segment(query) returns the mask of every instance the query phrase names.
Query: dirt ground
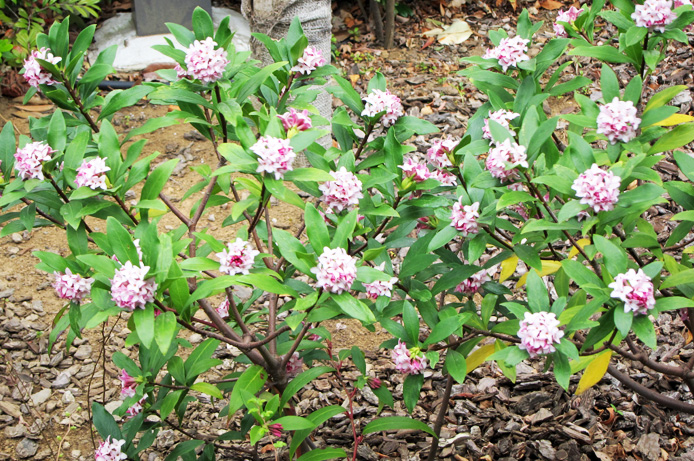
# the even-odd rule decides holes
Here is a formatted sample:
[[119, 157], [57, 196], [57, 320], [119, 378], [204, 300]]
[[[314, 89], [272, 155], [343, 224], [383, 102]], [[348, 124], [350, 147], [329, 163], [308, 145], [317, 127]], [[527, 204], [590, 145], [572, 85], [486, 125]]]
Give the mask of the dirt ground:
[[[53, 318], [63, 305], [50, 288], [51, 276], [36, 269], [32, 251], [51, 251], [67, 255], [67, 246], [61, 233], [49, 227], [0, 239], [0, 321], [14, 339], [0, 338], [4, 342], [0, 393], [0, 459], [17, 459], [20, 452], [35, 452], [25, 459], [57, 459], [61, 451], [67, 459], [94, 459], [86, 408], [86, 397], [106, 402], [115, 398], [120, 389], [115, 366], [106, 360], [105, 372], [98, 363], [104, 334], [109, 336], [105, 350], [107, 358], [116, 350], [122, 350], [128, 330], [123, 319], [104, 330], [92, 330], [67, 353], [61, 340], [49, 355], [45, 345]], [[442, 458], [459, 460], [486, 459], [627, 459], [642, 460], [694, 459], [694, 422], [691, 417], [663, 410], [619, 389], [609, 378], [579, 399], [565, 393], [534, 363], [520, 368], [518, 385], [504, 379], [495, 367], [480, 366], [465, 385], [456, 387], [443, 436], [451, 442], [444, 446]], [[448, 23], [455, 17], [466, 18], [476, 34], [460, 45], [444, 46], [429, 42], [419, 34], [427, 25], [423, 15], [399, 19], [395, 50], [380, 50], [360, 18], [358, 8], [340, 3], [335, 12], [336, 54], [333, 59], [362, 94], [375, 70], [386, 74], [392, 91], [400, 96], [409, 115], [420, 116], [436, 124], [445, 134], [462, 135], [466, 120], [485, 99], [455, 72], [461, 68], [458, 57], [481, 54], [488, 43], [485, 38], [489, 28], [514, 27], [513, 12], [496, 12], [478, 2], [463, 8], [438, 10], [433, 1], [415, 12]], [[165, 193], [176, 201], [199, 179], [191, 167], [204, 163], [215, 165], [214, 154], [207, 143], [192, 135], [190, 126], [176, 125], [150, 134], [142, 155], [161, 152], [155, 163], [177, 157], [182, 159]], [[389, 371], [387, 356], [378, 347], [389, 336], [378, 329], [373, 334], [355, 322], [326, 321], [337, 349], [357, 345], [367, 352], [369, 363], [395, 394], [402, 393], [402, 378]], [[419, 459], [430, 440], [404, 432], [392, 436], [373, 436], [366, 439], [359, 459]], [[121, 134], [167, 112], [168, 108], [143, 105], [120, 111], [113, 120]], [[429, 422], [440, 402], [442, 379], [440, 371], [425, 375], [424, 397], [413, 416]], [[331, 380], [301, 393], [301, 402], [343, 403], [344, 399]], [[19, 133], [28, 134], [27, 110], [17, 107], [19, 102], [0, 97], [0, 116], [13, 122]], [[208, 212], [202, 220], [222, 239], [232, 238], [234, 227], [220, 228], [228, 209], [222, 205]], [[320, 436], [327, 444], [351, 446], [344, 419], [322, 431]], [[291, 229], [297, 227], [296, 212], [286, 205], [276, 206], [278, 225]], [[573, 111], [571, 99], [551, 99], [548, 108], [553, 114]], [[376, 410], [367, 394], [360, 401], [359, 419], [370, 420]], [[145, 459], [154, 461], [170, 447], [168, 440], [158, 441]], [[171, 213], [160, 220], [163, 228], [179, 225]], [[534, 7], [535, 17], [553, 17], [554, 13]], [[187, 211], [195, 201], [195, 195], [178, 205]], [[419, 150], [426, 149], [425, 139], [412, 141]], [[671, 323], [671, 335], [677, 335], [676, 318]], [[219, 377], [234, 368], [226, 364]], [[691, 75], [680, 76], [691, 86]], [[69, 372], [67, 383], [57, 382]], [[680, 62], [690, 62], [690, 51]], [[348, 33], [356, 26], [361, 34]], [[104, 223], [92, 222], [96, 229]]]

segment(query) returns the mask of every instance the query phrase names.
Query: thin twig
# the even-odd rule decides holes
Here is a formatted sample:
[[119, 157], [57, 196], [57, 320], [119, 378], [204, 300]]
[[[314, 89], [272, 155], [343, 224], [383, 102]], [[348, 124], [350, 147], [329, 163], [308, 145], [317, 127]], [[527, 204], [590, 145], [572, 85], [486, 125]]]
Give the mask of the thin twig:
[[438, 412], [434, 427], [435, 436], [432, 441], [427, 461], [435, 461], [437, 457], [439, 438], [441, 430], [449, 404], [450, 397], [454, 380], [450, 373], [449, 373], [447, 377], [446, 385], [442, 399], [441, 407]]

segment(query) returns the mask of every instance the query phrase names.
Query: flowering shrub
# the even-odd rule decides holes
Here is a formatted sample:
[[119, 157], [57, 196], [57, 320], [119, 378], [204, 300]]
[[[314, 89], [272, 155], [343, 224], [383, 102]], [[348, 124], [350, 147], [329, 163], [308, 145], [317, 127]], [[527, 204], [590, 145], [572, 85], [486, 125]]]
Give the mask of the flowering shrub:
[[[346, 412], [353, 428], [354, 452], [365, 434], [388, 429], [419, 429], [438, 437], [449, 402], [444, 395], [436, 426], [388, 413], [360, 429], [354, 420], [352, 398], [368, 384], [385, 410], [394, 406], [392, 391], [367, 372], [364, 354], [357, 348], [335, 352], [323, 319], [355, 318], [369, 328], [378, 323], [393, 336], [382, 345], [391, 351], [394, 369], [404, 374], [403, 401], [410, 413], [418, 403], [425, 368], [444, 370], [448, 390], [483, 361], [493, 361], [513, 381], [517, 363], [530, 358], [544, 359], [561, 386], [570, 391], [570, 375], [583, 372], [578, 390], [589, 388], [609, 372], [626, 385], [634, 382], [607, 362], [616, 353], [679, 379], [693, 380], [692, 364], [654, 362], [644, 350], [658, 346], [653, 318], [680, 309], [685, 326], [693, 331], [694, 289], [690, 233], [694, 219], [694, 187], [681, 180], [664, 182], [651, 167], [669, 155], [688, 179], [694, 181], [694, 160], [676, 149], [694, 140], [693, 119], [667, 104], [685, 87], [665, 88], [652, 96], [645, 84], [658, 67], [669, 40], [687, 41], [682, 29], [694, 20], [690, 4], [673, 11], [665, 1], [656, 7], [670, 20], [643, 28], [632, 20], [634, 4], [615, 2], [617, 10], [602, 10], [602, 2], [562, 20], [563, 32], [532, 57], [527, 52], [539, 27], [522, 12], [514, 38], [501, 31], [489, 32], [494, 47], [462, 72], [489, 97], [470, 120], [462, 140], [434, 140], [424, 162], [410, 153], [409, 138], [436, 132], [432, 124], [405, 115], [399, 98], [388, 91], [384, 77], [377, 73], [362, 96], [341, 76], [329, 90], [342, 101], [329, 125], [337, 144], [327, 149], [315, 141], [327, 134], [310, 104], [318, 92], [310, 86], [336, 73], [308, 44], [297, 21], [280, 42], [255, 34], [276, 62], [260, 69], [235, 50], [225, 22], [215, 34], [210, 17], [200, 9], [194, 15], [195, 31], [170, 26], [179, 46], [163, 45], [156, 48], [177, 61], [178, 69], [159, 71], [171, 84], [147, 83], [102, 97], [93, 91], [110, 70], [115, 51], [107, 49], [80, 78], [82, 56], [95, 28], [86, 28], [69, 49], [67, 22], [57, 23], [36, 44], [60, 60], [36, 59], [57, 83], [38, 86], [61, 110], [32, 124], [30, 137], [16, 137], [9, 122], [0, 135], [4, 234], [47, 225], [64, 228], [71, 255], [36, 252], [40, 269], [56, 274], [57, 295], [70, 302], [54, 321], [51, 344], [63, 335], [68, 346], [82, 331], [114, 318], [127, 318], [135, 359], [119, 351], [112, 358], [121, 371], [123, 405], [114, 412], [124, 420], [120, 427], [100, 403], [92, 404], [93, 421], [103, 440], [96, 459], [138, 458], [174, 415], [184, 422], [191, 402], [205, 394], [225, 403], [218, 416], [239, 421], [225, 432], [187, 441], [174, 448], [175, 456], [214, 459], [215, 449], [247, 453], [266, 436], [278, 451], [289, 433], [288, 457], [322, 458], [347, 456], [343, 449], [327, 447], [312, 455], [305, 437], [336, 414]], [[208, 140], [218, 162], [214, 168], [196, 168], [202, 180], [184, 195], [199, 197], [190, 212], [180, 209], [163, 191], [177, 159], [151, 165], [156, 156], [140, 157], [145, 141], [125, 142], [185, 119]], [[335, 375], [347, 400], [345, 407], [333, 405], [300, 415], [291, 399], [306, 384], [326, 373]], [[152, 104], [174, 105], [179, 108], [120, 137], [109, 122], [113, 114], [146, 96]], [[599, 102], [582, 94], [591, 81], [581, 75], [561, 84], [567, 54], [602, 60]], [[235, 362], [248, 366], [219, 382], [210, 382], [205, 373], [221, 363], [212, 354], [223, 343], [240, 351]], [[653, 206], [667, 203], [678, 211], [672, 219], [681, 223], [663, 240], [642, 214]], [[223, 224], [236, 232], [233, 241], [221, 240], [200, 221], [205, 213], [230, 202]], [[564, 115], [566, 130], [543, 110], [543, 100], [561, 95], [574, 96], [577, 112]], [[273, 224], [271, 198], [296, 208], [303, 223], [288, 231]], [[593, 44], [595, 20], [610, 22], [620, 48]], [[694, 406], [637, 386], [634, 390], [669, 407], [694, 413]], [[633, 66], [636, 76], [623, 86], [610, 66], [616, 62]], [[163, 232], [157, 225], [163, 212], [177, 217], [180, 227]], [[187, 329], [205, 338], [188, 355], [180, 352], [192, 346], [180, 335]], [[350, 382], [340, 370], [350, 356], [360, 375]], [[299, 168], [293, 160], [303, 154], [311, 166]], [[123, 200], [130, 190], [139, 199], [131, 207]], [[390, 260], [394, 249], [405, 249], [402, 261]], [[252, 295], [240, 299], [237, 286], [249, 287]], [[436, 457], [436, 437], [428, 459]]]

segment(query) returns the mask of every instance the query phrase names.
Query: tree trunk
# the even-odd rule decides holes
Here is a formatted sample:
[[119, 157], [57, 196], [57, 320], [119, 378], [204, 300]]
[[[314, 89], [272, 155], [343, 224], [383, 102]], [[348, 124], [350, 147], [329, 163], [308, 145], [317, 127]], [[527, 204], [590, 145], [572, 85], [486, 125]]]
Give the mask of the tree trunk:
[[[330, 61], [331, 55], [331, 21], [332, 13], [330, 0], [242, 0], [242, 12], [248, 18], [250, 26], [252, 32], [263, 33], [274, 39], [279, 39], [285, 37], [288, 31], [292, 20], [298, 16], [310, 46], [318, 48], [326, 60]], [[332, 116], [332, 95], [322, 90], [314, 103], [322, 117], [331, 120]], [[251, 44], [254, 59], [259, 59], [265, 66], [273, 61], [262, 44], [253, 38]], [[331, 138], [327, 136], [318, 141], [327, 148], [331, 146]]]

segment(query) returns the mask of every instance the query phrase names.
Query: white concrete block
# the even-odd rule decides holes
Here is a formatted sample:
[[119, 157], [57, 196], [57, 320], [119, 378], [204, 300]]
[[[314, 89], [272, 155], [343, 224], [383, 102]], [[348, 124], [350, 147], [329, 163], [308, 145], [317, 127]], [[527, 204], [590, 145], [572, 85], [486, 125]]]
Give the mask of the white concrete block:
[[[172, 59], [152, 49], [152, 45], [166, 45], [164, 37], [168, 37], [174, 44], [178, 45], [171, 34], [161, 35], [137, 36], [133, 20], [132, 13], [120, 13], [106, 21], [95, 33], [95, 42], [89, 50], [88, 55], [89, 62], [93, 63], [100, 52], [114, 44], [118, 46], [114, 65], [115, 71], [126, 72], [133, 72], [141, 70], [154, 63], [175, 63]], [[250, 49], [250, 40], [251, 36], [250, 27], [246, 19], [239, 12], [226, 8], [212, 7], [212, 19], [217, 28], [224, 17], [231, 16], [230, 27], [231, 31], [235, 33], [233, 41], [238, 51], [246, 51]]]

